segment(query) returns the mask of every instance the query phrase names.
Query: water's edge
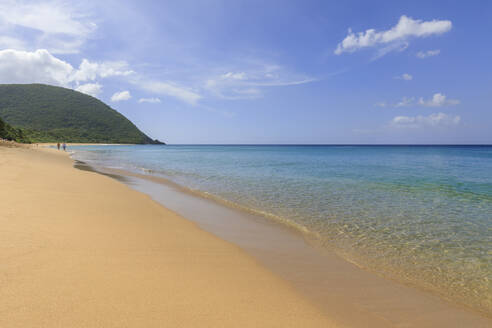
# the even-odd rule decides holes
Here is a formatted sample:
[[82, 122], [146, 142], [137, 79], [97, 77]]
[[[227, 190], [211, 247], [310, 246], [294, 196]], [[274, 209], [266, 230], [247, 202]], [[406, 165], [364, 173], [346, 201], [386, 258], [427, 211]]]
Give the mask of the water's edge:
[[492, 252], [489, 246], [492, 241], [491, 229], [492, 193], [492, 147], [331, 147], [290, 146], [286, 147], [266, 146], [169, 146], [163, 147], [133, 146], [79, 147], [74, 156], [93, 165], [123, 170], [149, 177], [160, 177], [180, 190], [215, 201], [222, 205], [263, 217], [298, 231], [311, 242], [367, 269], [392, 279], [437, 293], [444, 297], [492, 315]]
[[[492, 322], [487, 316], [457, 304], [453, 304], [436, 295], [383, 278], [351, 263], [337, 255], [324, 249], [320, 249], [310, 242], [309, 235], [296, 227], [276, 223], [254, 213], [242, 212], [240, 208], [232, 208], [212, 198], [206, 198], [164, 178], [138, 174], [122, 170], [92, 166], [80, 161], [75, 161], [74, 166], [79, 169], [96, 172], [118, 180], [136, 190], [147, 194], [167, 208], [196, 223], [203, 229], [216, 235], [220, 238], [237, 245], [258, 260], [261, 264], [288, 281], [299, 291], [317, 304], [330, 316], [345, 324], [357, 326], [370, 326], [371, 321], [375, 326], [385, 326], [388, 321], [391, 325], [430, 326], [442, 325], [459, 327], [461, 326], [488, 327]], [[366, 318], [358, 323], [361, 317], [350, 315], [357, 312], [362, 313]], [[398, 304], [399, 310], [395, 310], [394, 304]]]

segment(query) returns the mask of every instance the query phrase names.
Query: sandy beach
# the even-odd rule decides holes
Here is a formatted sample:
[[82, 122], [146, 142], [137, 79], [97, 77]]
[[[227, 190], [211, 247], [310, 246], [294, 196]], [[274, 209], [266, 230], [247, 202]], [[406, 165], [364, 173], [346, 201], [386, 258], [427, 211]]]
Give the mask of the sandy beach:
[[186, 327], [453, 328], [492, 328], [492, 116], [490, 100], [492, 46], [486, 41], [492, 28], [492, 1], [334, 1], [135, 1], [107, 1], [31, 0], [0, 0], [0, 299], [0, 328]]
[[336, 325], [314, 305], [300, 295], [286, 282], [258, 264], [255, 260], [237, 247], [214, 236], [141, 194], [108, 177], [75, 169], [67, 153], [49, 149], [9, 148], [0, 146], [0, 194], [1, 204], [0, 227], [0, 327], [298, 327], [331, 327]]

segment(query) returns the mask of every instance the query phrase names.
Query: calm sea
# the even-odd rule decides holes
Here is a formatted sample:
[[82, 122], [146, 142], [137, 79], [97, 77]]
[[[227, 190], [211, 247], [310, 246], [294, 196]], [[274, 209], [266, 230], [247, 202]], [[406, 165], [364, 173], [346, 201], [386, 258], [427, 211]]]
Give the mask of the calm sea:
[[259, 146], [255, 145], [233, 146], [216, 145], [143, 146], [87, 146], [73, 147], [75, 158], [94, 165], [124, 169], [135, 172], [160, 176], [234, 207], [254, 212], [292, 227], [304, 234], [314, 243], [334, 251], [361, 266], [398, 280], [430, 290], [491, 314], [492, 310], [492, 146]]

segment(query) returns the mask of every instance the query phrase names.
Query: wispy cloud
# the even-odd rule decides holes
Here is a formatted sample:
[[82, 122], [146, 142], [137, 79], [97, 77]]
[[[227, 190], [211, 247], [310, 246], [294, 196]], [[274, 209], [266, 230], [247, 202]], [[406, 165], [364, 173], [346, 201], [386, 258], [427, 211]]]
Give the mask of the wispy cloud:
[[334, 52], [337, 55], [347, 52], [349, 53], [357, 51], [364, 48], [379, 46], [385, 46], [378, 51], [380, 51], [378, 58], [392, 51], [399, 50], [408, 46], [408, 40], [412, 37], [427, 37], [433, 35], [439, 35], [448, 32], [452, 27], [451, 21], [447, 20], [440, 20], [424, 21], [408, 17], [403, 14], [395, 26], [388, 30], [378, 31], [375, 29], [369, 29], [363, 32], [354, 33], [350, 28], [347, 36], [337, 46]]
[[[145, 90], [158, 94], [173, 97], [190, 104], [196, 104], [202, 96], [186, 87], [182, 87], [173, 82], [147, 81], [129, 68], [128, 64], [122, 61], [102, 62], [91, 62], [85, 59], [81, 63], [77, 69], [67, 62], [51, 54], [48, 50], [40, 49], [33, 52], [8, 49], [0, 51], [0, 83], [42, 83], [72, 88], [96, 96], [100, 94], [102, 87], [98, 80], [111, 77], [132, 77], [127, 82], [133, 82]], [[112, 101], [124, 100], [125, 94], [112, 97]], [[79, 84], [88, 81], [92, 83]]]
[[371, 59], [371, 61], [374, 61], [384, 56], [389, 53], [394, 51], [397, 52], [401, 52], [407, 49], [409, 45], [409, 43], [405, 41], [396, 41], [394, 42], [389, 44], [389, 45], [382, 47], [379, 48]]
[[412, 75], [407, 73], [403, 73], [402, 75], [399, 75], [395, 77], [395, 79], [406, 80], [404, 81], [409, 81], [413, 79], [413, 76]]
[[255, 82], [249, 83], [249, 85], [256, 86], [268, 87], [272, 87], [291, 86], [300, 85], [317, 81], [317, 79], [315, 78], [304, 78], [304, 79], [288, 81], [277, 81]]
[[[48, 50], [40, 49], [33, 52], [9, 49], [4, 50], [0, 50], [0, 83], [42, 83], [72, 88], [91, 95], [97, 96], [101, 93], [102, 87], [98, 80], [110, 77], [127, 76], [134, 73], [125, 62], [104, 62], [100, 63], [83, 60], [78, 69], [76, 69], [69, 63], [53, 55]], [[80, 84], [80, 83], [89, 81], [92, 83]]]
[[0, 83], [43, 83], [68, 87], [97, 97], [102, 91], [101, 79], [118, 78], [148, 92], [158, 95], [174, 98], [191, 105], [195, 105], [206, 96], [216, 98], [228, 100], [241, 99], [253, 99], [263, 96], [263, 88], [293, 86], [313, 82], [315, 78], [309, 78], [291, 73], [277, 65], [266, 65], [258, 69], [229, 71], [192, 83], [181, 83], [174, 80], [159, 80], [146, 78], [145, 74], [135, 72], [125, 61], [109, 61], [97, 62], [83, 59], [77, 68], [52, 54], [47, 50], [25, 51], [9, 49], [0, 51]]
[[212, 76], [206, 79], [204, 85], [204, 89], [216, 97], [223, 99], [233, 100], [242, 99], [252, 99], [261, 97], [264, 93], [263, 89], [269, 87], [279, 87], [299, 85], [316, 81], [316, 79], [292, 73], [285, 69], [279, 65], [271, 64], [257, 63], [254, 66], [247, 69], [232, 71]]
[[112, 95], [111, 100], [113, 102], [125, 101], [130, 99], [131, 97], [131, 95], [129, 91], [120, 91], [122, 92], [117, 92]]
[[88, 83], [86, 84], [82, 84], [75, 88], [75, 90], [92, 96], [95, 97], [97, 97], [102, 91], [102, 85], [101, 85], [98, 83]]
[[430, 107], [439, 107], [452, 105], [456, 105], [460, 103], [460, 101], [456, 99], [448, 99], [446, 95], [439, 93], [435, 93], [432, 98], [428, 100], [424, 100], [421, 96], [418, 103], [423, 106]]
[[[0, 3], [0, 32], [5, 36], [10, 38], [10, 48], [21, 50], [25, 49], [27, 38], [31, 47], [48, 49], [51, 53], [58, 54], [62, 54], [78, 53], [80, 48], [94, 31], [96, 30], [97, 26], [86, 14], [79, 10], [79, 5], [65, 1], [13, 1], [5, 0]], [[14, 44], [13, 40], [18, 40]], [[28, 33], [32, 31], [36, 33]]]
[[440, 50], [438, 49], [434, 50], [420, 51], [415, 55], [419, 58], [422, 59], [429, 57], [436, 56], [440, 54]]
[[414, 102], [415, 98], [413, 97], [407, 98], [409, 97], [403, 97], [401, 101], [398, 102], [392, 106], [397, 108], [400, 107], [406, 107], [411, 106]]
[[133, 70], [129, 69], [127, 62], [121, 61], [95, 62], [91, 62], [87, 59], [83, 59], [78, 69], [74, 72], [73, 76], [73, 80], [78, 81], [92, 81], [98, 78], [104, 78], [114, 76], [127, 76], [135, 73]]
[[149, 81], [137, 83], [145, 90], [161, 95], [173, 97], [192, 105], [195, 105], [202, 97], [200, 94], [185, 87], [178, 86], [173, 82]]
[[0, 49], [15, 49], [22, 50], [26, 48], [26, 44], [23, 40], [8, 36], [2, 35], [4, 36], [0, 36]]
[[154, 97], [152, 98], [141, 98], [137, 101], [140, 103], [161, 103], [161, 100], [158, 98]]
[[376, 106], [381, 107], [394, 107], [394, 108], [415, 106], [434, 107], [439, 107], [459, 105], [460, 101], [456, 99], [450, 99], [445, 95], [441, 93], [435, 93], [430, 99], [426, 100], [422, 97], [420, 97], [417, 102], [415, 97], [404, 97], [398, 102], [392, 104], [384, 101], [376, 104]]
[[247, 78], [245, 72], [240, 72], [232, 73], [234, 72], [229, 72], [222, 75], [221, 78], [226, 79], [239, 80], [243, 80]]
[[461, 116], [450, 115], [440, 112], [438, 113], [434, 113], [427, 116], [417, 115], [419, 116], [398, 116], [394, 117], [390, 123], [391, 126], [399, 128], [419, 128], [429, 126], [429, 127], [444, 126], [451, 126], [459, 124], [461, 120]]

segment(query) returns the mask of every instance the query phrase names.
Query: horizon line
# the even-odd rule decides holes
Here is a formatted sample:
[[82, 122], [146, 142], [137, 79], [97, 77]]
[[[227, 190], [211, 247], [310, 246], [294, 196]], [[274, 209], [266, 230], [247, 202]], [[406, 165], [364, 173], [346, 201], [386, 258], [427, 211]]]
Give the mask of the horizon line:
[[386, 143], [365, 144], [349, 143], [346, 144], [342, 143], [332, 143], [334, 144], [324, 143], [281, 143], [277, 144], [273, 143], [167, 143], [166, 141], [166, 145], [171, 146], [235, 146], [492, 146], [492, 144], [486, 143], [444, 143], [431, 143], [427, 144], [423, 143], [407, 143], [409, 144], [403, 143], [396, 144]]

